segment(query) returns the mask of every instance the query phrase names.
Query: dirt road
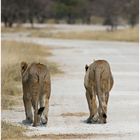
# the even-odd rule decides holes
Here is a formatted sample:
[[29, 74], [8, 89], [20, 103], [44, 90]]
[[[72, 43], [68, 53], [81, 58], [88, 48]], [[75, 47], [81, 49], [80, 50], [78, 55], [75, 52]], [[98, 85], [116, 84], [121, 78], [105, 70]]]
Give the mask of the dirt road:
[[[50, 60], [60, 63], [60, 68], [64, 71], [64, 75], [57, 76], [52, 78], [52, 93], [50, 102], [49, 117], [48, 127], [40, 127], [34, 128], [30, 126], [28, 127], [31, 131], [27, 131], [27, 135], [68, 135], [68, 140], [73, 138], [78, 139], [90, 139], [103, 140], [107, 138], [109, 140], [137, 140], [138, 138], [139, 117], [138, 110], [139, 97], [138, 72], [139, 72], [138, 65], [138, 43], [114, 42], [99, 42], [95, 41], [65, 40], [34, 38], [25, 38], [13, 38], [19, 41], [24, 41], [33, 42], [49, 46], [52, 48], [53, 56], [50, 57]], [[109, 61], [111, 66], [114, 77], [115, 84], [110, 94], [108, 109], [108, 120], [107, 124], [97, 125], [94, 124], [92, 125], [84, 123], [88, 116], [88, 108], [85, 95], [85, 91], [83, 81], [85, 70], [84, 68], [85, 64], [91, 63], [94, 59], [105, 59]], [[2, 111], [2, 119], [17, 123], [23, 125], [21, 122], [25, 118], [23, 106], [12, 111]]]

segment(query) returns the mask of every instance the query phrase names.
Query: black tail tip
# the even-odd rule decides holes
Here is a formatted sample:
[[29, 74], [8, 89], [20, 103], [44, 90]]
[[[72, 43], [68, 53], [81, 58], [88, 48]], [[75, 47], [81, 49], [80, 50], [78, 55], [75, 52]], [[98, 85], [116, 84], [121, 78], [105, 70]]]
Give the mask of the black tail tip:
[[41, 115], [43, 112], [45, 108], [46, 107], [40, 107], [38, 111], [38, 115]]
[[103, 117], [104, 118], [105, 118], [106, 120], [107, 116], [104, 112]]

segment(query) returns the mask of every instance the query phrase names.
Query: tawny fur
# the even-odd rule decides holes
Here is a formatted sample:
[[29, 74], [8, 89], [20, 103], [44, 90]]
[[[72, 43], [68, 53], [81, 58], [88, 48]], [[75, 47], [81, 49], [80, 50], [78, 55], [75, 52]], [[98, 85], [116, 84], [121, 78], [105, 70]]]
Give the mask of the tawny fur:
[[[23, 100], [25, 109], [26, 119], [27, 122], [32, 123], [33, 121], [33, 126], [38, 126], [40, 123], [40, 119], [42, 119], [43, 123], [46, 124], [48, 120], [49, 99], [50, 98], [51, 90], [51, 85], [50, 74], [48, 69], [47, 66], [44, 65], [39, 63], [33, 63], [29, 65], [25, 62], [21, 62], [21, 73], [22, 77], [23, 95]], [[34, 118], [33, 120], [32, 110], [32, 106], [34, 110]], [[43, 113], [43, 118], [41, 118], [41, 114]]]
[[[107, 106], [109, 97], [109, 93], [111, 90], [113, 86], [113, 77], [111, 71], [110, 66], [108, 62], [104, 60], [97, 60], [88, 66], [86, 64], [85, 69], [86, 71], [84, 79], [84, 84], [86, 91], [86, 96], [90, 113], [90, 115], [88, 119], [87, 120], [88, 123], [106, 123], [107, 113]], [[99, 103], [99, 107], [97, 108], [96, 98], [98, 99]]]

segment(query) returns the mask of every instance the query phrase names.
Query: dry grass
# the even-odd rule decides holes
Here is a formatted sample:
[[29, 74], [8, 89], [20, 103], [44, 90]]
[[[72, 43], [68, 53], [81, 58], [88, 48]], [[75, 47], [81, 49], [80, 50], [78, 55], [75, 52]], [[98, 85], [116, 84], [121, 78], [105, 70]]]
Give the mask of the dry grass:
[[54, 25], [49, 24], [51, 25], [46, 25], [48, 26], [43, 28], [35, 27], [33, 28], [29, 27], [25, 27], [21, 25], [19, 26], [17, 26], [10, 28], [7, 27], [6, 29], [3, 25], [1, 28], [1, 32], [4, 33], [12, 33], [23, 32], [27, 32], [32, 34], [36, 34], [38, 32], [44, 31], [45, 29], [45, 32], [49, 32], [49, 31], [57, 29], [56, 28], [52, 26]]
[[21, 96], [22, 91], [21, 90], [21, 84], [20, 65], [21, 61], [25, 61], [30, 63], [33, 62], [39, 62], [45, 64], [47, 64], [51, 72], [51, 74], [54, 74], [60, 72], [60, 71], [57, 64], [53, 63], [47, 61], [46, 57], [51, 55], [50, 50], [45, 47], [41, 47], [38, 45], [30, 43], [24, 43], [12, 41], [2, 41], [1, 46], [2, 56], [2, 60], [1, 64], [2, 68], [1, 73], [2, 89], [1, 87], [2, 95], [1, 93], [2, 101], [2, 109], [11, 109], [13, 105], [17, 104], [17, 99], [16, 101], [14, 97]]
[[1, 131], [2, 129], [1, 134], [1, 139], [4, 140], [12, 140], [10, 139], [17, 140], [26, 139], [26, 138], [23, 134], [26, 130], [26, 129], [20, 126], [16, 126], [4, 121], [2, 121], [1, 124]]
[[8, 28], [2, 27], [1, 28], [1, 32], [4, 33], [10, 33], [23, 32], [28, 32], [34, 30], [32, 28], [18, 27], [9, 28], [7, 27]]
[[111, 134], [113, 133], [109, 134], [111, 133], [107, 134], [103, 133], [102, 134], [90, 133], [82, 134], [76, 133], [72, 134], [74, 133], [70, 134], [49, 134], [38, 136], [33, 136], [32, 139], [37, 139], [35, 140], [44, 139], [57, 140], [61, 140], [68, 139], [66, 140], [71, 139], [69, 140], [74, 139], [104, 139], [102, 138], [106, 139], [118, 137], [122, 137], [124, 135], [120, 134]]
[[31, 140], [38, 140], [43, 139], [41, 140], [48, 139], [56, 140], [69, 139], [90, 139], [103, 138], [107, 139], [109, 138], [122, 137], [122, 135], [120, 134], [111, 134], [113, 133], [107, 134], [103, 134], [105, 133], [99, 134], [94, 133], [82, 134], [78, 133], [66, 134], [54, 134], [38, 135], [37, 137], [37, 135], [29, 137], [25, 135], [26, 133], [26, 129], [23, 127], [14, 125], [4, 121], [2, 121], [1, 126], [1, 139], [4, 140], [28, 140], [26, 139]]
[[139, 31], [138, 27], [134, 27], [136, 28], [130, 28], [117, 30], [112, 32], [104, 31], [86, 31], [80, 32], [81, 31], [72, 32], [61, 32], [51, 33], [42, 31], [31, 34], [31, 36], [40, 37], [58, 38], [65, 39], [79, 39], [84, 40], [82, 39], [87, 40], [100, 40], [117, 41], [123, 41], [138, 42], [139, 38]]
[[71, 113], [67, 112], [69, 113], [65, 113], [61, 114], [61, 116], [66, 117], [72, 117], [70, 116], [81, 117], [89, 115], [87, 114], [89, 113], [81, 112]]
[[139, 27], [137, 26], [133, 28], [129, 28], [121, 29], [111, 32], [105, 31], [83, 31], [61, 32], [62, 31], [57, 32], [53, 32], [51, 31], [55, 31], [56, 28], [51, 25], [50, 26], [43, 28], [36, 28], [22, 27], [24, 26], [19, 27], [7, 28], [2, 27], [2, 30], [1, 28], [2, 33], [12, 33], [23, 32], [27, 32], [28, 34], [28, 36], [33, 37], [55, 38], [68, 39], [73, 39], [90, 40], [99, 40], [116, 41], [121, 41], [138, 42], [139, 40]]

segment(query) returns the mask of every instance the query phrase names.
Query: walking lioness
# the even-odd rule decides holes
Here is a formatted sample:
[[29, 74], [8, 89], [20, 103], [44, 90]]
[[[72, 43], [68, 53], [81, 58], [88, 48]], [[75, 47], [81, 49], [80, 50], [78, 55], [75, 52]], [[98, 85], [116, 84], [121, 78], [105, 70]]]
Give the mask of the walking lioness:
[[[95, 61], [91, 64], [89, 66], [87, 65], [85, 66], [86, 74], [85, 72], [84, 84], [86, 91], [86, 96], [90, 113], [90, 115], [88, 119], [87, 118], [87, 123], [106, 123], [107, 113], [107, 106], [109, 97], [109, 93], [112, 88], [113, 84], [113, 79], [110, 67], [108, 62], [104, 60], [98, 60], [96, 61]], [[97, 110], [96, 98], [96, 94], [97, 95], [97, 100], [98, 98], [99, 106]]]
[[[49, 71], [47, 67], [47, 66], [44, 65], [39, 63], [33, 63], [29, 65], [25, 62], [21, 62], [21, 73], [22, 77], [23, 95], [23, 99], [25, 110], [26, 118], [26, 122], [28, 123], [32, 123], [33, 121], [33, 126], [37, 126], [40, 125], [40, 121], [42, 121], [43, 124], [46, 124], [48, 120], [48, 115], [49, 101], [51, 90], [51, 83]], [[34, 110], [34, 121], [33, 119], [32, 110], [32, 106]], [[39, 110], [38, 108], [39, 106]]]

